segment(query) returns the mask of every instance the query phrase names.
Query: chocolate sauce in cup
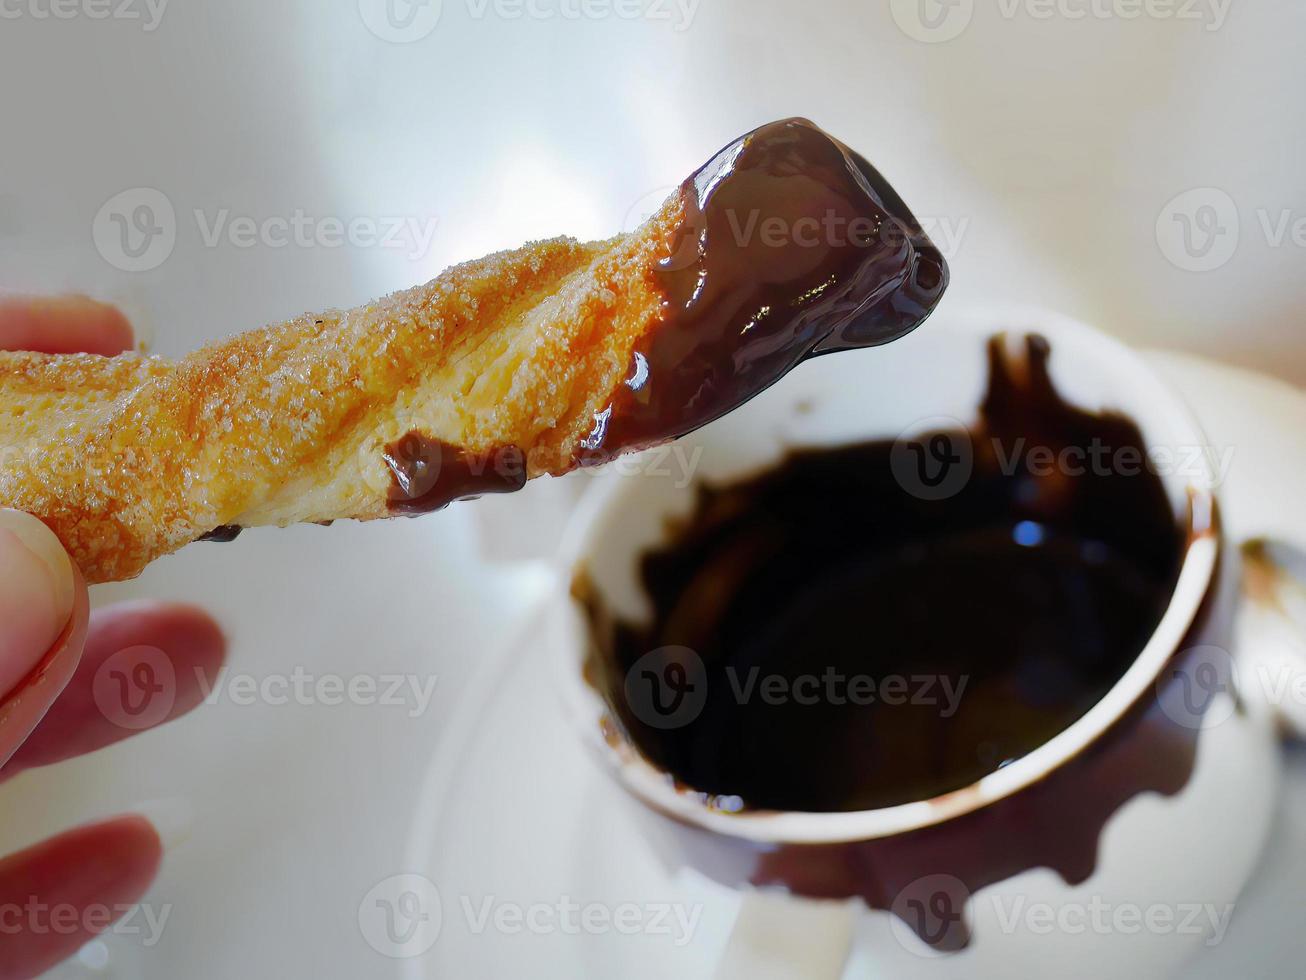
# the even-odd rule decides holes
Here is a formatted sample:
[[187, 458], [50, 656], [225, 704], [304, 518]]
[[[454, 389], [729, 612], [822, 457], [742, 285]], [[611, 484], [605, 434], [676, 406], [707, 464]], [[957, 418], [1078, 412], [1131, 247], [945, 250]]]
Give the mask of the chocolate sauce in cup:
[[[881, 440], [793, 452], [764, 473], [728, 484], [700, 486], [694, 511], [641, 559], [641, 580], [653, 612], [647, 621], [632, 623], [600, 609], [594, 591], [585, 587], [601, 688], [634, 743], [652, 762], [723, 810], [857, 811], [893, 806], [958, 790], [1030, 753], [1080, 718], [1120, 679], [1147, 642], [1171, 599], [1186, 543], [1160, 478], [1145, 465], [1146, 445], [1136, 423], [1121, 414], [1085, 412], [1061, 399], [1048, 373], [1049, 346], [1033, 336], [1015, 361], [999, 338], [990, 343], [990, 383], [978, 427], [916, 436], [904, 473], [899, 442]], [[655, 707], [674, 702], [688, 649], [697, 657], [705, 698], [692, 718], [663, 725]], [[919, 493], [936, 465], [935, 485], [948, 486], [947, 466], [964, 462], [966, 479], [944, 496]]]

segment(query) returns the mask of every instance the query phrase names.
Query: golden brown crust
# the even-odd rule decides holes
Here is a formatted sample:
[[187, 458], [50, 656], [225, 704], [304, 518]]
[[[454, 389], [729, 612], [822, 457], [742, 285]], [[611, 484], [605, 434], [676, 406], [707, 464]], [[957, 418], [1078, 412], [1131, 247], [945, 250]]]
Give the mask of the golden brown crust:
[[235, 337], [174, 362], [152, 357], [0, 353], [0, 505], [34, 513], [55, 531], [91, 583], [137, 576], [149, 562], [222, 525], [252, 526], [386, 516], [391, 480], [382, 457], [384, 447], [412, 429], [477, 454], [512, 444], [526, 451], [530, 476], [568, 471], [578, 445], [629, 370], [633, 347], [661, 317], [662, 301], [652, 273], [681, 215], [676, 196], [641, 230], [603, 243], [582, 244], [565, 238], [542, 242], [454, 267], [431, 282], [350, 311], [310, 315]]

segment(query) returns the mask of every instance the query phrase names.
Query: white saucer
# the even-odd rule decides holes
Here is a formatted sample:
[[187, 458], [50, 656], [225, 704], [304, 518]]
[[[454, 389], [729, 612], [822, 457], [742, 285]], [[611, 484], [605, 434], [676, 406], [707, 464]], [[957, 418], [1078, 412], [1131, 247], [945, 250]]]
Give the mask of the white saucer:
[[[554, 978], [621, 977], [628, 979], [710, 976], [733, 924], [739, 901], [732, 892], [694, 876], [673, 874], [659, 864], [639, 831], [630, 802], [602, 774], [564, 718], [550, 672], [557, 662], [532, 647], [530, 624], [502, 654], [484, 666], [431, 763], [405, 865], [430, 879], [440, 891], [443, 921], [438, 940], [427, 955], [406, 961], [408, 978], [465, 976]], [[491, 896], [495, 903], [525, 908], [541, 902], [555, 907], [565, 898], [582, 907], [592, 903], [610, 909], [630, 902], [640, 907], [650, 934], [620, 934], [613, 928], [532, 933], [528, 927], [480, 931], [476, 919]], [[690, 929], [680, 928], [673, 905], [695, 918]]]
[[[550, 673], [555, 664], [533, 647], [533, 625], [482, 666], [427, 769], [405, 865], [434, 883], [442, 899], [439, 937], [426, 953], [402, 961], [401, 975], [411, 979], [462, 976], [557, 978], [706, 978], [712, 976], [739, 907], [738, 896], [691, 873], [669, 871], [658, 863], [631, 813], [632, 804], [605, 777], [562, 716]], [[1186, 970], [1185, 976], [1282, 975], [1285, 963], [1306, 961], [1306, 934], [1294, 927], [1299, 868], [1306, 865], [1306, 752], [1290, 752], [1286, 788], [1271, 843], [1260, 872], [1243, 897], [1224, 942]], [[1251, 439], [1272, 440], [1297, 467], [1306, 466], [1306, 394], [1256, 375], [1229, 370], [1183, 355], [1156, 354], [1153, 363], [1198, 406], [1212, 446], [1247, 446]], [[1256, 534], [1270, 494], [1306, 483], [1306, 474], [1266, 474], [1237, 457], [1223, 494], [1227, 522], [1234, 540]], [[653, 906], [673, 906], [698, 918], [688, 941], [677, 925], [656, 934], [621, 934], [600, 923], [592, 933], [557, 929], [563, 900], [582, 907], [592, 903], [609, 910], [633, 902], [652, 930]], [[530, 913], [535, 905], [537, 932], [511, 916]], [[495, 928], [493, 914], [507, 908], [506, 928]]]

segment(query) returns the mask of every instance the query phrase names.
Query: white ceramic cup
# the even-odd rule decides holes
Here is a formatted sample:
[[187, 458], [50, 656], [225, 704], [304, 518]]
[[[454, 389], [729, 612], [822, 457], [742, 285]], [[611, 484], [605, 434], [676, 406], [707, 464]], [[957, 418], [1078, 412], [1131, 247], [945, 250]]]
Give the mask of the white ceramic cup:
[[[969, 787], [939, 798], [865, 812], [729, 814], [710, 809], [643, 758], [613, 723], [609, 706], [583, 674], [591, 640], [579, 606], [559, 596], [547, 640], [561, 654], [564, 705], [601, 762], [636, 802], [667, 859], [759, 895], [746, 902], [720, 976], [839, 977], [852, 957], [858, 975], [985, 978], [1036, 975], [1163, 974], [1224, 933], [1267, 834], [1278, 779], [1275, 713], [1262, 693], [1266, 664], [1296, 671], [1295, 656], [1261, 617], [1238, 616], [1241, 549], [1219, 532], [1217, 497], [1223, 468], [1240, 447], [1211, 447], [1187, 408], [1134, 352], [1098, 331], [1053, 314], [1023, 310], [965, 314], [943, 311], [914, 335], [889, 347], [818, 359], [805, 365], [743, 409], [668, 449], [634, 458], [588, 492], [563, 550], [565, 579], [582, 566], [606, 606], [625, 619], [648, 615], [638, 580], [638, 558], [661, 541], [666, 519], [691, 512], [697, 483], [723, 483], [764, 470], [791, 449], [898, 438], [975, 423], [988, 380], [987, 344], [995, 333], [1043, 335], [1052, 345], [1052, 376], [1062, 396], [1082, 408], [1121, 410], [1139, 425], [1174, 507], [1175, 518], [1190, 523], [1191, 540], [1172, 601], [1147, 646], [1110, 692], [1084, 716], [1038, 749]], [[1264, 567], [1258, 577], [1266, 601], [1280, 580]], [[960, 922], [970, 935], [965, 949], [942, 932]], [[805, 901], [763, 897], [779, 892]]]

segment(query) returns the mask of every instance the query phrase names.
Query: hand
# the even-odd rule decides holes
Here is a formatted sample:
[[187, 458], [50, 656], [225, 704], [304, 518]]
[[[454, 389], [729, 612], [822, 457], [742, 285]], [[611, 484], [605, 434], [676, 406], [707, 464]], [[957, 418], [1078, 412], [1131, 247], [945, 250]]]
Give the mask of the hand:
[[[226, 647], [217, 625], [203, 612], [185, 605], [136, 603], [90, 613], [86, 584], [53, 533], [32, 516], [0, 509], [0, 781], [23, 771], [94, 751], [136, 733], [140, 725], [130, 722], [109, 702], [106, 674], [128, 679], [144, 662], [155, 668], [161, 656], [172, 664], [166, 712], [151, 712], [149, 722], [169, 721], [201, 703], [204, 686], [214, 684]], [[141, 899], [156, 875], [164, 850], [158, 831], [144, 816], [128, 815], [81, 827], [0, 860], [0, 980], [35, 976], [72, 954]], [[42, 299], [0, 294], [0, 349], [28, 349], [51, 353], [84, 352], [108, 355], [120, 353], [133, 343], [130, 326], [118, 310], [81, 297]]]

